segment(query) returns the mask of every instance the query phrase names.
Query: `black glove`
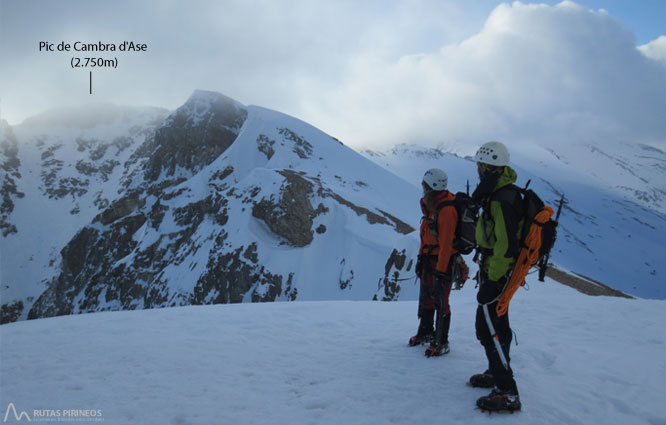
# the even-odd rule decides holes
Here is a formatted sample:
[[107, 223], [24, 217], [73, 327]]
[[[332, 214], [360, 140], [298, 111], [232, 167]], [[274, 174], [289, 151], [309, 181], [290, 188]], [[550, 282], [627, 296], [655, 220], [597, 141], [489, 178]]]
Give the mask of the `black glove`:
[[416, 275], [419, 277], [423, 276], [422, 275], [423, 268], [423, 264], [422, 255], [418, 255], [417, 258], [417, 260], [415, 268]]
[[432, 271], [432, 273], [436, 280], [444, 281], [445, 280], [451, 280], [451, 276], [449, 274], [445, 273], [443, 273], [435, 269], [435, 270]]
[[506, 277], [502, 277], [499, 281], [486, 280], [482, 280], [479, 287], [479, 291], [477, 295], [477, 301], [482, 304], [486, 304], [495, 299], [501, 294], [507, 281]]

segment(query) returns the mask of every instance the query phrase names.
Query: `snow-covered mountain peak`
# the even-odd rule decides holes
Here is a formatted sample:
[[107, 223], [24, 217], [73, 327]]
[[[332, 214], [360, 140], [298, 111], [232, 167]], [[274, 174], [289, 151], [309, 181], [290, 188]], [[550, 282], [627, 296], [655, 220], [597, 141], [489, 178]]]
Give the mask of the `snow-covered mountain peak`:
[[246, 106], [235, 100], [217, 92], [202, 90], [195, 90], [185, 103], [181, 106], [165, 121], [164, 126], [171, 126], [175, 124], [171, 121], [187, 121], [190, 126], [194, 127], [200, 124], [204, 120], [208, 120], [214, 117], [221, 124], [233, 128], [239, 128], [238, 118], [246, 115]]
[[[217, 92], [197, 91], [173, 113], [138, 114], [90, 128], [23, 124], [12, 129], [4, 123], [2, 137], [4, 173], [2, 223], [2, 322], [82, 312], [248, 301], [365, 299], [416, 299], [417, 285], [400, 283], [414, 275], [413, 264], [418, 248], [420, 181], [426, 168], [445, 168], [452, 192], [463, 191], [477, 181], [476, 168], [464, 150], [449, 144], [430, 149], [406, 144], [365, 158], [332, 137], [294, 117], [257, 106], [246, 106]], [[568, 200], [552, 261], [563, 269], [594, 278], [636, 296], [664, 298], [661, 229], [666, 228], [663, 217], [617, 194], [624, 181], [631, 186], [660, 175], [664, 152], [651, 146], [620, 152], [609, 147], [581, 148], [577, 151], [536, 148], [511, 153], [522, 186], [528, 179], [546, 202], [554, 206], [564, 192]], [[585, 159], [580, 150], [618, 171], [609, 188], [577, 164]], [[37, 247], [18, 251], [9, 246]], [[658, 182], [651, 193], [660, 194]], [[624, 258], [623, 264], [608, 259]]]
[[233, 143], [247, 117], [247, 109], [239, 103], [219, 93], [197, 90], [190, 97], [187, 102], [171, 114], [157, 130], [153, 139], [148, 141], [139, 150], [139, 155], [150, 159], [145, 168], [144, 178], [148, 182], [153, 182], [167, 178], [176, 179], [190, 177], [214, 160]]
[[[196, 91], [182, 106], [168, 116], [154, 131], [146, 133], [142, 144], [124, 144], [123, 156], [113, 160], [108, 155], [118, 149], [100, 149], [94, 160], [108, 161], [119, 174], [103, 174], [116, 195], [90, 209], [82, 205], [93, 181], [60, 177], [64, 170], [77, 168], [62, 152], [79, 152], [72, 157], [81, 162], [90, 148], [97, 153], [97, 144], [73, 140], [44, 138], [34, 145], [50, 170], [48, 182], [76, 186], [53, 192], [61, 203], [71, 195], [81, 205], [75, 214], [88, 220], [65, 228], [57, 243], [38, 256], [41, 267], [32, 274], [32, 285], [19, 286], [20, 269], [7, 262], [9, 272], [3, 300], [16, 301], [3, 307], [3, 321], [94, 311], [248, 301], [342, 299], [361, 299], [383, 298], [414, 297], [413, 289], [401, 291], [399, 286], [381, 287], [376, 283], [398, 267], [403, 270], [411, 270], [410, 252], [394, 252], [394, 241], [407, 238], [410, 251], [417, 243], [412, 233], [418, 222], [418, 188], [393, 175], [326, 134], [296, 118], [256, 106], [247, 107], [218, 93]], [[28, 294], [20, 288], [40, 288]], [[26, 235], [19, 226], [17, 240]], [[30, 202], [39, 202], [41, 198], [35, 195]]]

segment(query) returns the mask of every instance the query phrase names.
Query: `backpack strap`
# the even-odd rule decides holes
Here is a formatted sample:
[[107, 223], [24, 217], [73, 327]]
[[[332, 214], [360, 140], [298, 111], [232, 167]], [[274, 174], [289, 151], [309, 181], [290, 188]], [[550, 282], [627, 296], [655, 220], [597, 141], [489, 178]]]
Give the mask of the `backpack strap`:
[[496, 201], [508, 204], [514, 207], [516, 211], [520, 211], [522, 206], [522, 195], [525, 190], [513, 184], [508, 185], [504, 186], [493, 193], [490, 197], [491, 201]]
[[441, 201], [436, 205], [435, 210], [432, 221], [432, 226], [434, 227], [430, 229], [437, 235], [438, 234], [438, 230], [437, 226], [438, 222], [438, 216], [440, 212], [443, 208], [447, 206], [451, 206], [455, 207], [455, 203], [456, 203], [455, 199], [453, 200]]
[[518, 225], [525, 215], [523, 197], [523, 189], [513, 184], [510, 184], [499, 189], [491, 195], [490, 202], [496, 201], [500, 203], [505, 223], [509, 246], [505, 255], [516, 258], [520, 249], [520, 236], [518, 236], [519, 229], [522, 232]]

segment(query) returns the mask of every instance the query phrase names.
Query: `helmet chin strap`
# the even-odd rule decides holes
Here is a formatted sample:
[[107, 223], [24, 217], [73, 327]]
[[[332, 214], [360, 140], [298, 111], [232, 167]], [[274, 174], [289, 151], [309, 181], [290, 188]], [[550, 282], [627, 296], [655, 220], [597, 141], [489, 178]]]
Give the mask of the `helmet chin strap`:
[[425, 182], [422, 182], [423, 195], [424, 197], [426, 196], [433, 191]]

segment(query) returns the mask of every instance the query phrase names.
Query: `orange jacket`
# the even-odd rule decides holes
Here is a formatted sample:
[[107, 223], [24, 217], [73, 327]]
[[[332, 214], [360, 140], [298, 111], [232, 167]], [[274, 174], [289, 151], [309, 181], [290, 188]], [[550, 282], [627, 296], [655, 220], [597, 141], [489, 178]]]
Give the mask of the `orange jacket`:
[[[435, 212], [429, 213], [426, 208], [423, 197], [420, 202], [423, 214], [423, 218], [421, 222], [420, 233], [421, 246], [419, 252], [420, 255], [434, 255], [438, 256], [436, 270], [444, 274], [447, 270], [451, 256], [457, 252], [452, 246], [455, 235], [456, 225], [458, 217], [457, 211], [453, 205], [443, 207], [439, 212], [437, 219], [437, 224], [433, 223]], [[433, 205], [437, 205], [444, 201], [451, 201], [455, 199], [455, 195], [447, 191], [444, 191], [434, 199]]]

